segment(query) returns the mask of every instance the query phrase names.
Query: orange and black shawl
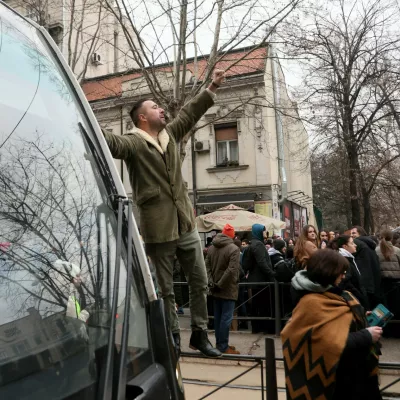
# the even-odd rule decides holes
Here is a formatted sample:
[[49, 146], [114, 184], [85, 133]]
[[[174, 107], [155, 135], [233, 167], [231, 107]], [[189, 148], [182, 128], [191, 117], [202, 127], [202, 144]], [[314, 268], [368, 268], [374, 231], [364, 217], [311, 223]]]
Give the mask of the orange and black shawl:
[[[357, 300], [348, 292], [343, 292], [341, 296], [330, 292], [323, 293], [310, 293], [302, 297], [300, 301], [294, 310], [292, 317], [281, 333], [282, 339], [286, 379], [287, 399], [292, 400], [298, 399], [305, 400], [328, 400], [332, 398], [335, 388], [336, 371], [347, 340], [351, 324], [358, 330], [366, 327], [366, 323], [362, 308]], [[377, 373], [378, 358], [371, 353], [374, 360], [371, 364], [371, 376]]]

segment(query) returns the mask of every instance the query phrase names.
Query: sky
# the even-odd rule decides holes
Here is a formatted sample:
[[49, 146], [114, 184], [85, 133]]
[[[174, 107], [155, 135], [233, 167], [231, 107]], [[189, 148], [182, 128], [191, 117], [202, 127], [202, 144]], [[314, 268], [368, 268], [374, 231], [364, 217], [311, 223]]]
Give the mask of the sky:
[[[248, 0], [224, 0], [224, 9], [219, 40], [220, 46], [230, 40], [237, 34], [237, 38], [232, 44], [237, 48], [258, 44], [282, 14], [278, 11], [288, 12], [286, 8], [291, 0], [278, 1]], [[157, 64], [173, 59], [174, 32], [180, 31], [177, 23], [179, 19], [179, 2], [175, 0], [157, 0], [151, 6], [147, 6], [147, 2], [136, 5], [136, 2], [131, 1], [133, 19], [136, 26], [142, 27], [141, 34], [147, 45]], [[188, 32], [192, 31], [196, 25], [196, 42], [199, 55], [209, 54], [214, 40], [215, 25], [217, 20], [217, 9], [213, 0], [188, 2]], [[300, 83], [298, 70], [293, 62], [286, 62], [282, 60], [282, 65], [284, 69], [287, 85], [291, 87]], [[195, 56], [194, 34], [188, 36], [187, 57]], [[173, 29], [171, 22], [165, 10], [171, 9], [171, 19], [176, 24]], [[194, 19], [194, 9], [197, 4], [197, 19]], [[154, 22], [149, 24], [150, 19]], [[233, 47], [228, 45], [227, 49]]]

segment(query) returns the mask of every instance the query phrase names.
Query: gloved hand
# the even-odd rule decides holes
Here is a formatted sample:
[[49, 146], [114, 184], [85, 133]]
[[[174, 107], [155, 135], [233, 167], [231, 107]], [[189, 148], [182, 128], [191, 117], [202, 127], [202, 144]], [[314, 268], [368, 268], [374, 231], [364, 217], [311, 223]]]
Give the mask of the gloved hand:
[[86, 326], [85, 323], [82, 323], [79, 329], [79, 335], [84, 341], [89, 342], [89, 340], [88, 331]]

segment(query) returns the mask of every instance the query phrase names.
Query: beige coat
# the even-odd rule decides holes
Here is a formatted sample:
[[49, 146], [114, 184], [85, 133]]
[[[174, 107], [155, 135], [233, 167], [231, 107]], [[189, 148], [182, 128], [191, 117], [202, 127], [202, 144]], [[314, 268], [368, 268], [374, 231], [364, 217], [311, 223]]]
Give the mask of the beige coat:
[[181, 164], [179, 152], [179, 144], [182, 139], [195, 125], [202, 116], [214, 103], [213, 94], [208, 89], [198, 95], [182, 108], [177, 117], [160, 132], [158, 137], [159, 144], [147, 133], [137, 128], [131, 133], [121, 136], [104, 133], [107, 142], [113, 157], [125, 161], [128, 170], [131, 185], [140, 216], [140, 229], [145, 243], [162, 243], [177, 240], [181, 234], [192, 231], [195, 227], [193, 208], [181, 172]]
[[382, 278], [391, 279], [400, 279], [400, 249], [394, 246], [389, 242], [389, 246], [393, 248], [394, 252], [390, 259], [391, 260], [386, 260], [383, 255], [381, 251], [379, 246], [377, 246], [376, 251], [379, 258], [381, 273]]

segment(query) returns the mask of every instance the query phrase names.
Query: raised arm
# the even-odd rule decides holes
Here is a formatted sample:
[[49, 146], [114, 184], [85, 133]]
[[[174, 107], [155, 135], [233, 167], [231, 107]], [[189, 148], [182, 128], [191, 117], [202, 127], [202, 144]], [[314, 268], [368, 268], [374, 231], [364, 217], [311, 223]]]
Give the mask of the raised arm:
[[224, 71], [219, 70], [215, 70], [213, 80], [209, 87], [195, 97], [180, 110], [176, 118], [172, 122], [168, 124], [166, 128], [170, 134], [174, 137], [177, 142], [180, 142], [196, 124], [204, 114], [214, 103], [215, 93], [222, 83], [225, 77]]
[[105, 138], [113, 158], [118, 159], [126, 159], [132, 156], [134, 152], [134, 143], [133, 139], [130, 135], [122, 136], [106, 132], [103, 129], [102, 131]]

